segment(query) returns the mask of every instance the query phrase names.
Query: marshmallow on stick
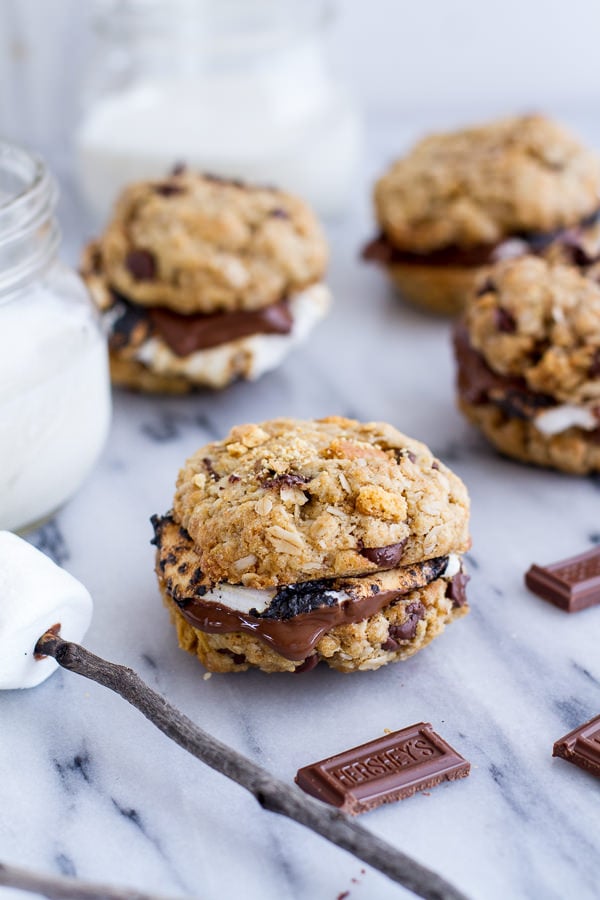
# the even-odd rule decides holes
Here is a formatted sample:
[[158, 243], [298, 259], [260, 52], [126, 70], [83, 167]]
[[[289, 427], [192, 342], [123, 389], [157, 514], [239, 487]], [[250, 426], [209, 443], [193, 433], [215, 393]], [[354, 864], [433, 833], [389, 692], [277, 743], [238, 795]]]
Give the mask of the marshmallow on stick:
[[35, 654], [36, 643], [44, 632], [53, 630], [66, 640], [79, 642], [90, 625], [93, 604], [90, 594], [83, 585], [44, 554], [26, 541], [7, 531], [0, 531], [0, 689], [14, 689], [35, 687], [51, 675], [58, 667], [57, 662], [50, 656], [41, 657]]
[[[141, 680], [133, 670], [110, 662], [91, 653], [77, 643], [85, 633], [91, 620], [92, 600], [84, 586], [34, 547], [12, 533], [0, 531], [0, 689], [34, 687], [47, 678], [59, 664], [113, 690], [138, 709], [160, 730], [191, 754], [244, 787], [255, 796], [262, 807], [295, 820], [361, 859], [427, 900], [467, 900], [466, 896], [436, 874], [355, 823], [338, 810], [310, 797], [295, 786], [278, 780], [267, 771], [204, 731]], [[80, 884], [49, 883], [47, 879], [34, 879], [46, 896], [58, 898], [93, 896]], [[29, 889], [31, 877], [0, 863], [1, 884]], [[94, 897], [101, 896], [92, 889]]]

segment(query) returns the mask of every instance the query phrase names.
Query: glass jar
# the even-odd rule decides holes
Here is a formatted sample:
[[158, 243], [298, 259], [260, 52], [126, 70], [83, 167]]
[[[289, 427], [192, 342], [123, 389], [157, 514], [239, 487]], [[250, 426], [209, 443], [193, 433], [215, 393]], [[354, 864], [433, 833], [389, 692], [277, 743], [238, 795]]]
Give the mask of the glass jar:
[[217, 175], [279, 186], [303, 196], [323, 217], [339, 214], [348, 202], [362, 144], [360, 118], [349, 96], [328, 71], [325, 38], [331, 10], [322, 0], [158, 0], [112, 0], [97, 21], [99, 45], [89, 70], [83, 117], [75, 140], [81, 186], [89, 205], [99, 218], [106, 216], [119, 190], [129, 181], [147, 177], [161, 177], [178, 162]]
[[54, 182], [40, 159], [15, 146], [0, 142], [0, 529], [16, 530], [30, 527], [51, 514], [74, 493], [95, 462], [104, 443], [110, 420], [110, 389], [106, 342], [85, 287], [77, 274], [56, 259], [61, 236], [54, 215], [56, 192]]

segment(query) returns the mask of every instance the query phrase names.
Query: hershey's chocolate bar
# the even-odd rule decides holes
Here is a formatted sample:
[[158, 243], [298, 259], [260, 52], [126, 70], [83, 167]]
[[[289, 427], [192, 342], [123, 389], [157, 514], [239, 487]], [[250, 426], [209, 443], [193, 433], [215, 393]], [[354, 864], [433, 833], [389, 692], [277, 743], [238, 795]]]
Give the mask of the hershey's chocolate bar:
[[454, 780], [469, 775], [470, 764], [434, 731], [429, 723], [418, 723], [337, 755], [298, 769], [295, 781], [307, 793], [352, 815], [367, 811], [383, 804], [407, 798], [417, 791], [432, 787], [446, 780]]
[[535, 594], [568, 612], [575, 612], [600, 603], [600, 547], [581, 554], [544, 567], [533, 564], [525, 576], [526, 586]]
[[555, 743], [553, 749], [553, 756], [562, 758], [595, 775], [600, 777], [600, 715], [570, 732]]

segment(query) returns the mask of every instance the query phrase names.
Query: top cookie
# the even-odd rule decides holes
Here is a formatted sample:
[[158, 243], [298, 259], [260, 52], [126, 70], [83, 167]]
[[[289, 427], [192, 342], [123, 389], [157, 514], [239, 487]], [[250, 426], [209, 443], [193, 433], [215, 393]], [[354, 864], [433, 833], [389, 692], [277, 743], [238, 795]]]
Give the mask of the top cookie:
[[109, 285], [136, 303], [151, 306], [163, 306], [182, 313], [213, 313], [218, 311], [251, 310], [268, 306], [322, 278], [327, 260], [327, 244], [315, 216], [301, 199], [281, 191], [184, 171], [164, 179], [131, 184], [120, 196], [112, 219], [96, 246], [100, 256], [98, 265]]
[[397, 248], [408, 252], [427, 253], [448, 246], [467, 247], [478, 244], [493, 244], [520, 232], [550, 231], [572, 225], [595, 211], [599, 204], [600, 166], [595, 154], [585, 148], [563, 127], [541, 116], [503, 119], [481, 127], [429, 136], [420, 141], [406, 157], [397, 161], [377, 183], [375, 189], [376, 212], [382, 230]]
[[540, 258], [528, 256], [496, 265], [476, 295], [470, 299], [466, 311], [466, 322], [471, 345], [480, 352], [491, 369], [500, 375], [522, 377], [533, 391], [549, 395], [560, 401], [581, 404], [600, 399], [600, 287], [573, 267], [551, 264]]
[[180, 473], [174, 506], [175, 518], [188, 530], [200, 555], [203, 573], [210, 579], [259, 588], [327, 577], [358, 575], [466, 550], [468, 546], [468, 497], [463, 483], [430, 453], [427, 447], [383, 423], [362, 423], [338, 417], [310, 421], [283, 419], [233, 428], [226, 439], [205, 446], [190, 458]]

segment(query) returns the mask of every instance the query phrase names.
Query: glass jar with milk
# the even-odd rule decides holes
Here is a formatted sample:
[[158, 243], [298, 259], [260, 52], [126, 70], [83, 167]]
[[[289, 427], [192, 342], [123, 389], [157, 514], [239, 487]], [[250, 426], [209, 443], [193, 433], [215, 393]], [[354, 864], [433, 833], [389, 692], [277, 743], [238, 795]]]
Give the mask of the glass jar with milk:
[[303, 196], [323, 217], [341, 213], [348, 201], [361, 147], [361, 127], [357, 110], [345, 90], [332, 77], [327, 66], [326, 29], [332, 10], [319, 0], [126, 0], [105, 0], [104, 11], [97, 21], [99, 44], [90, 68], [83, 115], [76, 139], [79, 174], [84, 195], [97, 217], [105, 217], [119, 190], [130, 180], [161, 176], [179, 162], [217, 175], [279, 186]]
[[40, 159], [17, 147], [0, 141], [0, 529], [16, 530], [30, 527], [50, 515], [74, 493], [95, 462], [106, 439], [110, 416], [110, 390], [106, 343], [82, 280], [56, 259], [60, 236], [54, 213], [56, 194], [54, 182]]

